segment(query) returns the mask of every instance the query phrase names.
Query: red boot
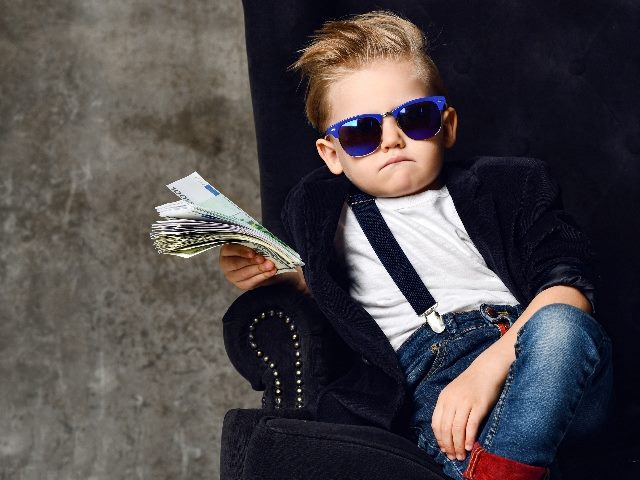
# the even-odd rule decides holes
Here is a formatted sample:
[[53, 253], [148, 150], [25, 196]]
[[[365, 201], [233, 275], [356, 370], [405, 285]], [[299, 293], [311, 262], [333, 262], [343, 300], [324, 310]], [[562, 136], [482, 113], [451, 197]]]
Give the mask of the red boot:
[[468, 466], [464, 473], [464, 478], [468, 480], [546, 480], [549, 476], [549, 468], [535, 466], [522, 463], [492, 454], [487, 451], [476, 441], [470, 454], [471, 456]]

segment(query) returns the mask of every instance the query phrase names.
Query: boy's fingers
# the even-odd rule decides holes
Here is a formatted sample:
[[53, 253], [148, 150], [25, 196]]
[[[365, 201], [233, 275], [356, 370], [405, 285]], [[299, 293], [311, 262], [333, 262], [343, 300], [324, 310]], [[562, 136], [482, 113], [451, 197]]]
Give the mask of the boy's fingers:
[[[448, 456], [450, 460], [453, 460], [453, 440], [451, 436], [451, 426], [453, 423], [453, 416], [455, 412], [448, 408], [445, 402], [442, 401], [442, 393], [436, 404], [436, 409], [431, 421], [433, 430], [441, 450], [444, 454]], [[443, 407], [441, 405], [437, 416], [436, 411], [438, 408], [438, 404], [442, 402]]]
[[465, 444], [465, 448], [467, 451], [471, 451], [476, 437], [477, 436], [480, 423], [480, 419], [476, 418], [472, 411], [467, 422]]
[[236, 256], [228, 256], [222, 257], [221, 255], [220, 260], [220, 266], [225, 275], [233, 271], [235, 271], [250, 265], [254, 265], [253, 260], [242, 257]]
[[230, 244], [226, 244], [221, 247], [220, 252], [220, 257], [233, 256], [238, 256], [246, 258], [252, 258], [257, 255], [255, 251], [250, 248], [243, 245], [231, 243]]
[[226, 272], [226, 278], [240, 288], [244, 288], [240, 285], [250, 281], [256, 277], [258, 282], [262, 281], [274, 275], [277, 271], [270, 261], [272, 268], [268, 269], [263, 266], [268, 262], [264, 264], [258, 265], [249, 265], [239, 269]]
[[465, 442], [466, 428], [469, 415], [470, 409], [466, 408], [457, 409], [453, 422], [452, 428], [453, 446], [455, 451], [454, 454], [457, 460], [463, 460], [465, 456]]
[[236, 256], [230, 256], [226, 257], [221, 257], [220, 262], [221, 269], [225, 272], [230, 272], [254, 265], [260, 267], [260, 271], [264, 272], [272, 269], [274, 265], [272, 261], [263, 259], [265, 257], [257, 256], [252, 259]]
[[243, 290], [250, 290], [254, 288], [263, 282], [270, 278], [274, 276], [276, 272], [275, 268], [274, 270], [256, 275], [246, 280], [234, 283], [237, 287]]
[[441, 433], [441, 441], [440, 445], [444, 450], [447, 456], [452, 460], [454, 457], [453, 441], [452, 434], [452, 429], [454, 414], [455, 412], [449, 410], [445, 410], [442, 416], [440, 429]]

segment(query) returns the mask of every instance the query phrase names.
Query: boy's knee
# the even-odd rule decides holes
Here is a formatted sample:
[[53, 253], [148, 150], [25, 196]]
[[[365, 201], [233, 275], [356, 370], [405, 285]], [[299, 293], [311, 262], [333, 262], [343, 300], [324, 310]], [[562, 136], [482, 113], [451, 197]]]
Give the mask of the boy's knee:
[[574, 355], [585, 349], [593, 351], [598, 350], [599, 346], [606, 338], [606, 334], [602, 328], [592, 316], [576, 307], [566, 304], [558, 303], [544, 306], [535, 312], [518, 333], [518, 339], [517, 343], [520, 348], [532, 348], [550, 359], [559, 355], [564, 351]]

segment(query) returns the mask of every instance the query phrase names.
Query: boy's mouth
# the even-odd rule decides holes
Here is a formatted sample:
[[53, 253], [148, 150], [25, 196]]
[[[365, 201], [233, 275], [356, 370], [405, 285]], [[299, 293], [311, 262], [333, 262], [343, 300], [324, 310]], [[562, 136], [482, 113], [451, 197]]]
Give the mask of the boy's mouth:
[[402, 156], [395, 156], [386, 161], [381, 169], [383, 169], [388, 166], [396, 163], [408, 161], [412, 161], [410, 158]]

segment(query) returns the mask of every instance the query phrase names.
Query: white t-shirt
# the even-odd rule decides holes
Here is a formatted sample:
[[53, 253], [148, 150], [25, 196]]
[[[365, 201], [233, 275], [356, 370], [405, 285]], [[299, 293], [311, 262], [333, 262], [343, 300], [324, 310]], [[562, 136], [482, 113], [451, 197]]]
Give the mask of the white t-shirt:
[[[488, 268], [483, 258], [470, 239], [458, 215], [448, 190], [445, 186], [438, 190], [429, 190], [413, 195], [395, 198], [377, 198], [376, 202], [388, 226], [418, 274], [438, 304], [439, 313], [475, 310], [483, 303], [517, 305], [517, 301], [497, 275]], [[345, 204], [340, 219], [335, 239], [337, 253], [345, 263], [349, 281], [349, 293], [373, 317], [396, 350], [418, 328], [425, 322], [424, 317], [417, 315], [381, 263], [361, 228], [352, 210]]]

